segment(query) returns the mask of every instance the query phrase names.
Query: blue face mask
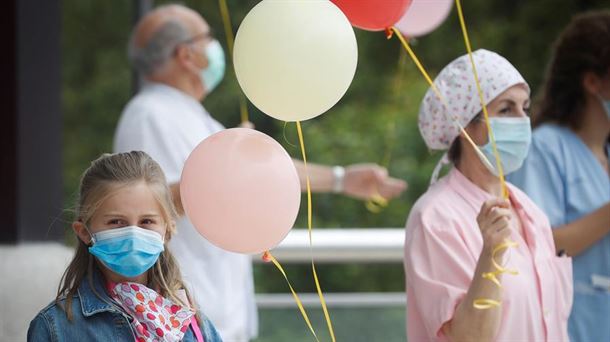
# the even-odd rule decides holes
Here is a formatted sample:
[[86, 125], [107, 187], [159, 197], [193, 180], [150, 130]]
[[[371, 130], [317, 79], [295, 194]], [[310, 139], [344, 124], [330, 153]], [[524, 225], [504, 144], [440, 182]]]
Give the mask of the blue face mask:
[[164, 251], [164, 245], [163, 240], [160, 234], [156, 232], [135, 226], [123, 227], [125, 228], [110, 229], [99, 232], [92, 235], [93, 246], [89, 248], [89, 252], [96, 257], [107, 267], [114, 272], [127, 277], [133, 277], [142, 274], [152, 267], [159, 257], [160, 253]]
[[200, 72], [201, 81], [205, 86], [208, 94], [220, 83], [223, 78], [225, 70], [225, 56], [222, 47], [218, 41], [214, 40], [207, 45], [205, 51], [208, 61], [208, 67]]
[[610, 121], [610, 99], [605, 99], [600, 96], [598, 96], [604, 109], [605, 109], [608, 118]]
[[[493, 131], [498, 152], [501, 159], [503, 170], [505, 174], [509, 174], [519, 169], [522, 165], [527, 155], [531, 141], [531, 129], [529, 117], [522, 117], [504, 118], [494, 117], [490, 119], [490, 124]], [[493, 148], [490, 141], [480, 149], [494, 167], [491, 171], [494, 175], [498, 176]], [[483, 164], [488, 165], [484, 161]]]

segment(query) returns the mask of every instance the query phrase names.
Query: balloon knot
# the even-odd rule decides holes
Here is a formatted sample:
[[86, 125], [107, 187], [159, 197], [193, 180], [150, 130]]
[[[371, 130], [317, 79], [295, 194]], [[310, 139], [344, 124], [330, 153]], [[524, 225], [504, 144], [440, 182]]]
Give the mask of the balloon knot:
[[265, 251], [267, 252], [264, 252], [262, 256], [262, 260], [267, 263], [271, 261], [271, 257], [269, 251]]
[[394, 31], [393, 33], [392, 28], [388, 27], [385, 29], [386, 37], [387, 39], [391, 39], [393, 37]]

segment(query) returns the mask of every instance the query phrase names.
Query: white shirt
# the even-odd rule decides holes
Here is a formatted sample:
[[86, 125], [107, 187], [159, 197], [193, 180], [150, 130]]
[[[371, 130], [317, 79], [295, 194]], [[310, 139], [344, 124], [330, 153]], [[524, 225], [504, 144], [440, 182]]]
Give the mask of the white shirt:
[[[179, 264], [184, 280], [200, 308], [211, 320], [225, 341], [246, 341], [256, 336], [258, 323], [255, 303], [251, 260], [249, 256], [225, 251], [213, 245], [200, 235], [185, 216], [177, 221], [177, 232], [169, 243], [169, 247]], [[136, 150], [144, 151], [160, 164], [170, 185], [179, 182], [184, 164], [187, 158], [197, 145], [208, 136], [224, 129], [222, 125], [212, 118], [200, 103], [193, 98], [175, 88], [166, 85], [152, 83], [146, 85], [126, 106], [119, 121], [114, 140], [114, 152], [126, 152]]]

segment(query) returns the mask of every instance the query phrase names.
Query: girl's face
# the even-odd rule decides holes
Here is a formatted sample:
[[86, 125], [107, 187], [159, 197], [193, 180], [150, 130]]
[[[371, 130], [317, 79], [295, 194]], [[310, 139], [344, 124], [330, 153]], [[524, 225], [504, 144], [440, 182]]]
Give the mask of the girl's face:
[[[135, 184], [121, 187], [116, 190], [102, 202], [90, 219], [87, 227], [92, 234], [102, 231], [130, 226], [136, 226], [156, 232], [164, 238], [166, 237], [168, 223], [163, 215], [163, 210], [160, 204], [147, 184], [143, 182], [140, 182]], [[78, 229], [83, 224], [76, 221], [74, 227], [81, 240], [87, 244], [92, 240], [89, 234], [84, 228]]]

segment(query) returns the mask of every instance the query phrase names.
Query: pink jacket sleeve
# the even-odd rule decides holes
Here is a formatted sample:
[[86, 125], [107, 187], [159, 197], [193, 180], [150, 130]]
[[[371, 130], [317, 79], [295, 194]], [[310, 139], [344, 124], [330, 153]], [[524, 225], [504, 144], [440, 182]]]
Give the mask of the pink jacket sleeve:
[[405, 246], [405, 268], [407, 288], [411, 290], [408, 302], [418, 314], [425, 326], [426, 333], [430, 338], [443, 337], [441, 329], [444, 324], [452, 319], [457, 306], [464, 297], [469, 288], [476, 265], [478, 254], [471, 251], [461, 233], [460, 224], [457, 220], [448, 218], [446, 213], [435, 212], [426, 214], [416, 209], [408, 219]]

